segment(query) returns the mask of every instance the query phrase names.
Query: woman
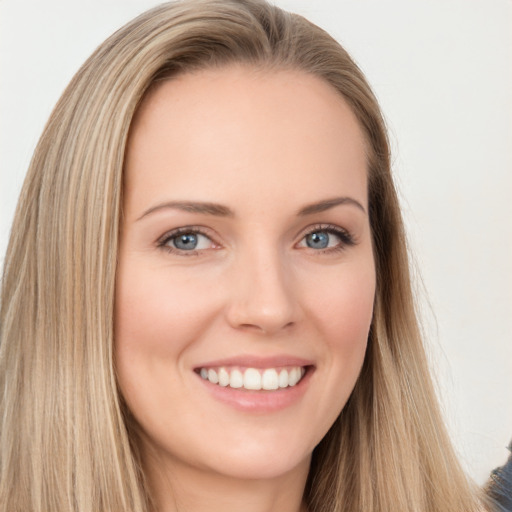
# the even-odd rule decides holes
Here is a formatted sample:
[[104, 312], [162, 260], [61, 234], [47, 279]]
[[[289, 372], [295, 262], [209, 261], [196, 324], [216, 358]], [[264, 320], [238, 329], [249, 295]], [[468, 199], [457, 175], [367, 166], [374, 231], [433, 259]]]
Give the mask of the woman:
[[34, 156], [19, 203], [5, 264], [2, 293], [0, 368], [2, 395], [0, 506], [3, 511], [204, 510], [401, 511], [482, 510], [483, 501], [459, 467], [444, 428], [432, 388], [414, 310], [402, 222], [391, 177], [386, 132], [376, 100], [356, 65], [332, 37], [303, 19], [258, 1], [196, 1], [163, 5], [137, 18], [106, 41], [78, 72], [52, 114]]

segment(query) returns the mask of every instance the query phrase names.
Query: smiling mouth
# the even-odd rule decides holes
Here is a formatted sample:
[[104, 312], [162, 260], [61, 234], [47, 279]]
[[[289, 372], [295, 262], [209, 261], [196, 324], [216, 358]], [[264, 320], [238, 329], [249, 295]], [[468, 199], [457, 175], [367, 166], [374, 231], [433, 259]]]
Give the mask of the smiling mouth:
[[296, 386], [302, 379], [308, 370], [309, 366], [290, 366], [292, 367], [272, 368], [236, 368], [230, 367], [200, 368], [196, 370], [202, 379], [206, 380], [213, 384], [223, 387], [256, 391], [260, 390], [273, 391]]

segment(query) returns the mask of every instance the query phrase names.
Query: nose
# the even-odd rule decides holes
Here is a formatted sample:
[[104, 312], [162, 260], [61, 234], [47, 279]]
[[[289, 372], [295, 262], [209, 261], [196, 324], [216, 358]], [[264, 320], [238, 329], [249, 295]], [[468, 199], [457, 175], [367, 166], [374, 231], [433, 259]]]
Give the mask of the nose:
[[290, 270], [283, 258], [279, 255], [277, 251], [262, 250], [256, 251], [237, 261], [230, 278], [230, 296], [227, 311], [227, 321], [233, 328], [253, 331], [268, 335], [275, 334], [287, 329], [294, 325], [299, 317], [299, 307]]

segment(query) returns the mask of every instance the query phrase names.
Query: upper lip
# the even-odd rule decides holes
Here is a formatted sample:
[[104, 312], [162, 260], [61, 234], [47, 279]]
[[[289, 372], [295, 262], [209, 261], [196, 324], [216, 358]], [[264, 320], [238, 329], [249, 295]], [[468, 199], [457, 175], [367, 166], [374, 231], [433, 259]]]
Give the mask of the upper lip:
[[225, 367], [233, 366], [254, 368], [258, 369], [273, 368], [278, 367], [309, 366], [313, 365], [313, 361], [299, 357], [288, 355], [277, 355], [268, 357], [264, 357], [252, 355], [242, 355], [208, 361], [196, 366], [196, 369], [202, 368]]

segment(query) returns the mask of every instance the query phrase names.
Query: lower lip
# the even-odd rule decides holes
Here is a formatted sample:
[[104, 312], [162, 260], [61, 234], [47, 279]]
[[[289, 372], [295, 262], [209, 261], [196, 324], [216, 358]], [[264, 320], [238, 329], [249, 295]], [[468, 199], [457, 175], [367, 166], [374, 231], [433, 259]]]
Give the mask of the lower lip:
[[306, 373], [299, 382], [295, 386], [269, 391], [261, 390], [255, 391], [238, 388], [223, 387], [217, 384], [213, 384], [199, 376], [198, 377], [207, 390], [215, 399], [236, 409], [245, 412], [264, 413], [268, 413], [282, 410], [290, 406], [299, 401], [306, 391], [311, 377], [314, 371], [314, 367], [308, 367]]

